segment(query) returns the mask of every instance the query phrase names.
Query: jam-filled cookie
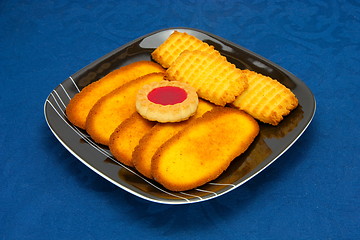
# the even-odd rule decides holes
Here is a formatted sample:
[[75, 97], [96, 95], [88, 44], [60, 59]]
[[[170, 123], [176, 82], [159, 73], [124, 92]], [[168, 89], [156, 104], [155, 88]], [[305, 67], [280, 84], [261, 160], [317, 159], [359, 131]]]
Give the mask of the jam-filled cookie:
[[198, 97], [195, 89], [188, 84], [176, 81], [161, 81], [148, 84], [138, 91], [136, 102], [136, 108], [139, 114], [150, 121], [165, 122], [177, 122], [185, 120], [195, 114], [198, 104]]

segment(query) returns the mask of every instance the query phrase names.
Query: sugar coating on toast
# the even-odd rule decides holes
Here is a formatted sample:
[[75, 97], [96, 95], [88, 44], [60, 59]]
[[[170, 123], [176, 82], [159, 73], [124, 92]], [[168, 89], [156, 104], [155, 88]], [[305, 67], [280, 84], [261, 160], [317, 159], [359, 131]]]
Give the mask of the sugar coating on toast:
[[86, 130], [87, 132], [95, 142], [105, 145], [108, 145], [110, 136], [116, 128], [118, 126], [126, 119], [130, 117], [136, 111], [135, 104], [137, 92], [144, 85], [153, 82], [163, 80], [164, 74], [162, 73], [153, 73], [146, 75], [129, 82], [111, 92], [103, 97], [94, 105], [89, 114], [86, 121]]
[[67, 105], [66, 112], [69, 121], [79, 128], [85, 129], [86, 125], [86, 119], [91, 109], [100, 98], [109, 93], [118, 87], [130, 81], [147, 74], [155, 72], [162, 72], [166, 71], [158, 64], [150, 61], [140, 61], [125, 66], [111, 72], [99, 80], [90, 84], [84, 88], [71, 99], [69, 104]]
[[[183, 32], [174, 31], [161, 45], [152, 52], [152, 58], [157, 62], [161, 64], [164, 68], [168, 68], [184, 50], [194, 50], [209, 51], [213, 51], [214, 47], [208, 44], [193, 36]], [[221, 54], [218, 51], [217, 54]]]
[[151, 167], [151, 160], [155, 153], [158, 148], [173, 136], [181, 130], [187, 126], [195, 119], [201, 117], [204, 113], [210, 111], [216, 106], [204, 100], [199, 100], [198, 108], [195, 114], [191, 118], [186, 121], [175, 123], [158, 123], [152, 128], [140, 139], [139, 144], [135, 148], [132, 154], [132, 160], [133, 164], [138, 171], [148, 178], [152, 178]]
[[273, 125], [278, 125], [284, 116], [288, 115], [290, 111], [297, 107], [298, 103], [298, 100], [292, 91], [276, 80], [250, 70], [243, 70], [247, 77], [249, 86], [241, 95], [236, 98], [232, 105], [239, 109], [244, 111], [261, 121]]
[[246, 75], [233, 64], [227, 61], [225, 57], [217, 54], [212, 51], [208, 52], [196, 50], [192, 51], [185, 50], [166, 71], [165, 78], [172, 81], [180, 81], [188, 83], [196, 89], [199, 96], [217, 105], [223, 106], [234, 101], [236, 97], [240, 95], [248, 86]]
[[242, 111], [236, 109], [225, 107], [218, 107], [206, 113], [201, 117], [195, 120], [185, 128], [172, 137], [157, 150], [152, 160], [152, 172], [154, 179], [168, 189], [174, 191], [184, 191], [192, 189], [202, 185], [218, 177], [222, 172], [226, 170], [231, 162], [248, 148], [259, 132], [259, 125], [251, 116]]
[[155, 125], [155, 122], [149, 121], [145, 119], [136, 112], [127, 119], [122, 122], [114, 131], [111, 135], [109, 143], [109, 148], [114, 157], [118, 160], [124, 164], [128, 166], [133, 166], [132, 159], [132, 154], [135, 147], [139, 144], [139, 140]]

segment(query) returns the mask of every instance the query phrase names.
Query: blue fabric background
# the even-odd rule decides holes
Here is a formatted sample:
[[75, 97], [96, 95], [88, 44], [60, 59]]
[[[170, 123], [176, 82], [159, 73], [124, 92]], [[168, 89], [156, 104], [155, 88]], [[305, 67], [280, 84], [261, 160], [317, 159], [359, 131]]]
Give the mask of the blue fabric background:
[[[360, 2], [355, 0], [288, 1], [284, 0], [224, 1], [200, 1], [196, 0], [176, 1], [95, 1], [53, 1], [1, 0], [0, 5], [0, 75], [1, 90], [0, 99], [0, 239], [246, 239], [360, 239], [360, 161], [359, 128]], [[213, 33], [245, 47], [277, 63], [303, 80], [313, 92], [317, 101], [317, 112], [309, 128], [293, 146], [272, 165], [252, 180], [229, 194], [198, 204], [174, 206], [152, 203], [138, 198], [116, 187], [93, 172], [71, 155], [54, 137], [46, 124], [43, 113], [43, 102], [54, 87], [81, 68], [114, 49], [142, 35], [168, 27], [192, 27]]]

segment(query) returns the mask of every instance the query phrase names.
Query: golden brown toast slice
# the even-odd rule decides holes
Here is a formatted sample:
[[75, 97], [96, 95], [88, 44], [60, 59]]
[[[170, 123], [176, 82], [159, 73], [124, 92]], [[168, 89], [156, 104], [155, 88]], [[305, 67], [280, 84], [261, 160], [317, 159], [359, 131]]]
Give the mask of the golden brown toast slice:
[[118, 87], [130, 81], [147, 74], [155, 72], [162, 72], [166, 71], [158, 64], [150, 61], [140, 61], [125, 66], [113, 71], [105, 76], [99, 80], [90, 84], [84, 88], [77, 94], [71, 99], [66, 109], [66, 113], [69, 121], [79, 128], [85, 129], [86, 125], [86, 119], [91, 109], [100, 98], [105, 95], [109, 93]]
[[114, 157], [121, 162], [128, 166], [133, 166], [132, 158], [132, 154], [135, 147], [139, 144], [139, 140], [155, 125], [155, 122], [146, 120], [139, 113], [135, 112], [127, 119], [120, 124], [111, 135], [109, 143], [109, 148]]
[[217, 107], [206, 113], [200, 118], [196, 119], [188, 126], [176, 134], [160, 147], [155, 154], [152, 160], [152, 174], [155, 180], [161, 184], [166, 188], [173, 191], [184, 191], [192, 189], [204, 184], [218, 177], [222, 172], [226, 170], [230, 163], [247, 149], [259, 132], [259, 126], [256, 120], [244, 112], [233, 108], [224, 107]]
[[213, 51], [214, 47], [206, 43], [191, 35], [182, 32], [174, 31], [161, 45], [152, 52], [152, 58], [157, 62], [161, 64], [164, 68], [168, 68], [184, 50], [194, 50], [209, 51]]
[[200, 100], [197, 109], [196, 114], [189, 119], [185, 121], [176, 123], [158, 123], [152, 128], [140, 139], [139, 144], [135, 148], [132, 155], [132, 160], [133, 164], [138, 171], [148, 178], [152, 178], [151, 169], [151, 160], [157, 149], [164, 143], [174, 135], [187, 126], [191, 123], [191, 121], [202, 116], [205, 112], [209, 111], [216, 106], [204, 100]]
[[186, 82], [195, 88], [199, 96], [200, 97], [209, 101], [217, 105], [223, 106], [234, 101], [236, 97], [242, 93], [247, 87], [247, 80], [245, 74], [233, 64], [229, 63], [226, 58], [213, 52], [206, 52], [197, 50], [192, 51], [185, 50], [167, 70], [165, 75], [165, 79]]
[[138, 90], [144, 85], [153, 82], [163, 80], [164, 74], [162, 73], [153, 73], [146, 75], [129, 82], [111, 92], [100, 99], [91, 109], [86, 121], [86, 130], [93, 140], [98, 143], [105, 145], [108, 145], [110, 136], [114, 131], [123, 121], [131, 116], [136, 110], [135, 103]]
[[239, 96], [236, 99], [232, 104], [237, 108], [246, 112], [262, 122], [277, 126], [284, 116], [288, 115], [290, 111], [297, 107], [298, 103], [298, 100], [292, 92], [278, 81], [250, 70], [243, 70], [247, 77], [249, 87]]

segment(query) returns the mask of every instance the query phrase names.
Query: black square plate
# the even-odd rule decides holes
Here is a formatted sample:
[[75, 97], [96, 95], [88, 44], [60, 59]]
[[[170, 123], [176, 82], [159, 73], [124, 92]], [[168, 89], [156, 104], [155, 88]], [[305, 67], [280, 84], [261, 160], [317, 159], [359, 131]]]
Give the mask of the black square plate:
[[[180, 204], [193, 203], [208, 200], [219, 196], [237, 188], [249, 180], [267, 167], [293, 145], [306, 129], [314, 116], [316, 107], [315, 98], [307, 86], [298, 78], [278, 65], [238, 45], [207, 32], [188, 28], [171, 28], [157, 31], [146, 35], [118, 48], [75, 73], [54, 89], [49, 95], [44, 104], [44, 113], [48, 126], [63, 146], [88, 167], [109, 181], [132, 194], [150, 201], [167, 204]], [[100, 146], [93, 141], [86, 132], [72, 125], [66, 118], [65, 109], [71, 98], [88, 84], [101, 78], [110, 72], [122, 66], [141, 60], [151, 60], [151, 52], [163, 42], [174, 30], [185, 32], [212, 45], [233, 64], [242, 69], [246, 68], [271, 77], [277, 80], [292, 90], [299, 100], [299, 106], [294, 110], [276, 127], [260, 123], [260, 133], [247, 151], [233, 161], [227, 170], [218, 178], [198, 188], [184, 192], [170, 192], [155, 182], [144, 177], [135, 170], [120, 163], [112, 156], [108, 148]]]

